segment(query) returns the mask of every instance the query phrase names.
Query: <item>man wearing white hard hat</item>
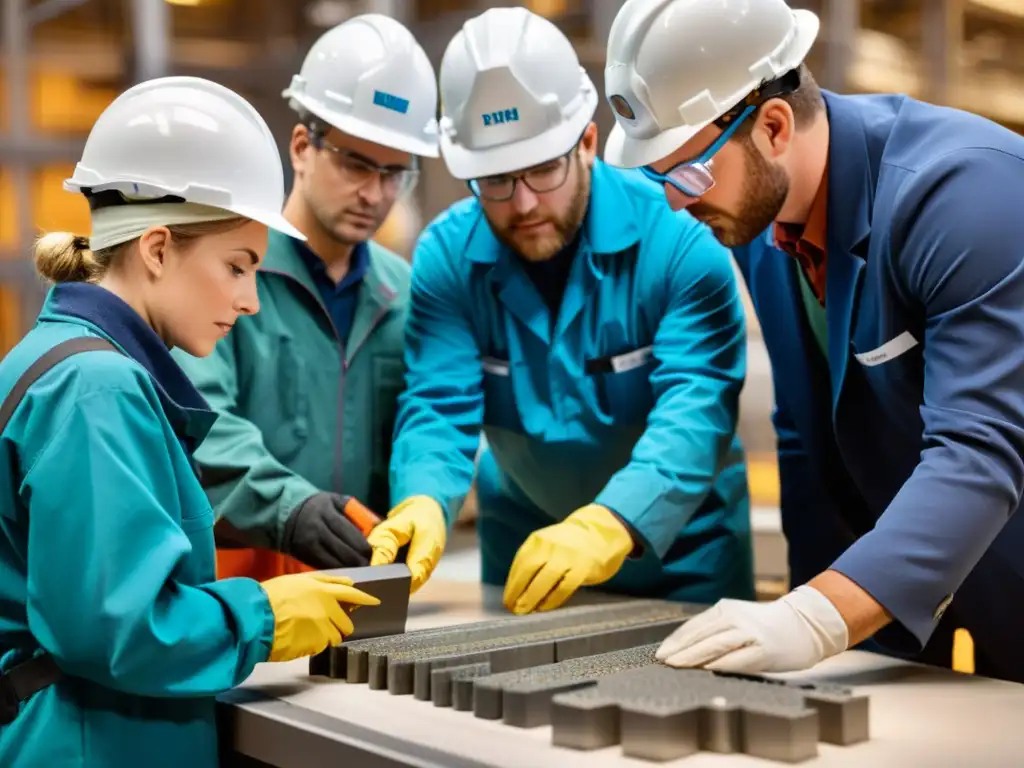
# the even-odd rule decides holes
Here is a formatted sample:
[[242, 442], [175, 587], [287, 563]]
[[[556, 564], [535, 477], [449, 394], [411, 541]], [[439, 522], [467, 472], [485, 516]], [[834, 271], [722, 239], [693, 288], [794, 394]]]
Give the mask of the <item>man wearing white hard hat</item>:
[[690, 216], [672, 214], [656, 188], [637, 174], [612, 170], [596, 159], [598, 95], [567, 38], [550, 21], [520, 8], [490, 10], [466, 23], [447, 48], [440, 70], [442, 154], [450, 172], [467, 183], [473, 195], [453, 205], [426, 228], [415, 250], [407, 354], [407, 389], [401, 401], [391, 468], [396, 511], [371, 534], [375, 562], [387, 562], [406, 541], [417, 584], [429, 577], [472, 478], [481, 429], [486, 436], [477, 478], [483, 582], [503, 586], [505, 606], [517, 613], [556, 608], [583, 586], [633, 595], [711, 603], [720, 597], [753, 597], [752, 561], [745, 468], [735, 430], [746, 357], [743, 309], [727, 251]]
[[183, 367], [221, 416], [198, 456], [225, 538], [254, 547], [219, 551], [221, 575], [270, 575], [282, 571], [367, 565], [372, 552], [364, 536], [390, 506], [387, 474], [396, 403], [403, 382], [402, 335], [407, 309], [409, 264], [371, 239], [399, 199], [411, 193], [418, 177], [418, 156], [437, 156], [435, 72], [422, 48], [404, 26], [389, 17], [370, 13], [352, 18], [320, 36], [283, 94], [299, 117], [288, 144], [295, 180], [283, 216], [307, 236], [307, 242], [273, 234], [259, 282], [263, 312], [243, 319], [208, 360], [181, 359]]
[[609, 164], [637, 168], [663, 187], [669, 204], [698, 216], [734, 251], [758, 312], [774, 373], [783, 527], [788, 539], [793, 591], [772, 604], [726, 601], [680, 627], [657, 655], [668, 664], [750, 672], [803, 669], [871, 638], [869, 647], [950, 666], [953, 630], [966, 627], [974, 639], [976, 672], [1024, 682], [1024, 557], [1024, 517], [1016, 513], [1024, 488], [1024, 373], [1018, 350], [1024, 337], [1024, 276], [1019, 244], [1024, 240], [1024, 139], [981, 117], [895, 95], [844, 96], [820, 90], [803, 62], [820, 29], [814, 13], [791, 9], [781, 0], [630, 0], [619, 11], [608, 40], [606, 93], [618, 121], [605, 150]]

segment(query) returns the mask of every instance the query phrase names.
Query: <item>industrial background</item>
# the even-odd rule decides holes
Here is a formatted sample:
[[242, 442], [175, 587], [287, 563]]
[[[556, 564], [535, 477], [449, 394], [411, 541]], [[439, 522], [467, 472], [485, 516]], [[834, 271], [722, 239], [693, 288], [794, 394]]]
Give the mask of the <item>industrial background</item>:
[[[27, 254], [37, 232], [51, 230], [89, 231], [88, 210], [81, 198], [62, 191], [61, 181], [70, 175], [90, 126], [118, 92], [141, 80], [173, 73], [212, 78], [242, 93], [263, 114], [284, 148], [294, 117], [280, 96], [311, 44], [324, 30], [360, 12], [380, 12], [397, 18], [413, 30], [437, 68], [446, 45], [464, 21], [489, 7], [518, 4], [467, 0], [0, 0], [3, 6], [0, 93], [0, 354], [4, 354], [29, 327], [47, 288], [34, 274]], [[841, 92], [894, 91], [969, 109], [1017, 129], [1024, 125], [1024, 48], [1018, 44], [1024, 30], [1024, 0], [810, 0], [792, 4], [819, 12], [824, 28], [809, 63], [822, 85]], [[749, 377], [744, 393], [741, 428], [750, 456], [759, 577], [783, 585], [785, 580], [784, 547], [778, 525], [774, 438], [768, 418], [772, 401], [770, 373], [754, 316], [750, 313]], [[557, 22], [571, 38], [598, 88], [603, 87], [605, 39], [621, 0], [533, 0], [521, 3]], [[409, 257], [420, 226], [467, 191], [448, 175], [441, 160], [427, 161], [414, 197], [397, 207], [378, 237], [385, 244]], [[603, 138], [612, 124], [612, 115], [603, 100], [596, 118]]]

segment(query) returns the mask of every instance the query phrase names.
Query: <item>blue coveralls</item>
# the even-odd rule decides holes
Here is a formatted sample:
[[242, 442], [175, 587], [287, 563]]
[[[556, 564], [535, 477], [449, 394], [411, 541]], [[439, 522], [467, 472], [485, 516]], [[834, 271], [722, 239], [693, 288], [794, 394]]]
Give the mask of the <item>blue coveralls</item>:
[[750, 598], [754, 595], [747, 482], [741, 447], [735, 433], [739, 395], [745, 372], [745, 321], [728, 251], [688, 214], [675, 214], [666, 206], [660, 190], [633, 173], [618, 171], [598, 161], [593, 171], [591, 200], [558, 314], [554, 317], [513, 253], [496, 240], [475, 198], [456, 203], [426, 228], [414, 253], [410, 317], [407, 328], [407, 387], [400, 400], [391, 470], [393, 500], [421, 494], [436, 498], [453, 522], [470, 487], [482, 424], [488, 445], [480, 457], [477, 484], [484, 582], [503, 585], [516, 550], [533, 530], [558, 522], [579, 507], [596, 501], [612, 510], [631, 528], [642, 549], [602, 590], [707, 603], [722, 597]]
[[0, 765], [6, 767], [213, 768], [218, 764], [214, 696], [244, 681], [257, 663], [268, 659], [275, 622], [266, 594], [256, 581], [245, 579], [215, 580], [213, 512], [193, 468], [190, 453], [206, 434], [214, 416], [171, 358], [165, 345], [130, 307], [104, 288], [86, 284], [61, 284], [51, 290], [34, 329], [0, 362], [0, 396], [6, 395], [23, 371], [53, 346], [72, 337], [97, 336], [113, 342], [126, 354], [95, 350], [70, 357], [45, 374], [27, 392], [0, 441], [0, 670], [6, 670], [30, 656], [50, 652], [65, 677], [26, 700], [13, 724], [0, 727]]

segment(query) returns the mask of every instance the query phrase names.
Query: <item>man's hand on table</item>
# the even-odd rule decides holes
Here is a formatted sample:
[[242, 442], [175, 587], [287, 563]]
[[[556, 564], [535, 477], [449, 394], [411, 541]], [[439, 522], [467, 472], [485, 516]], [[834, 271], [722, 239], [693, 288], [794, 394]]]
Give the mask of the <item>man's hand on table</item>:
[[686, 622], [662, 643], [656, 655], [658, 660], [672, 667], [701, 667], [717, 671], [743, 673], [803, 671], [871, 636], [892, 619], [871, 596], [849, 579], [835, 571], [827, 571], [777, 600], [765, 603], [723, 599], [711, 608]]

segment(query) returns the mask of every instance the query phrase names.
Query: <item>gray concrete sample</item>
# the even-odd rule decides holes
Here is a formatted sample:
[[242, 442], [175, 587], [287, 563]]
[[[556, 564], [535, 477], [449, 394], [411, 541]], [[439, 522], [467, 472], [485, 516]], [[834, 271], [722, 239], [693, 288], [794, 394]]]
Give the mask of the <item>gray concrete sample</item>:
[[819, 725], [823, 720], [829, 722], [829, 742], [850, 744], [867, 738], [867, 699], [842, 688], [756, 677], [718, 674], [704, 670], [675, 669], [652, 663], [599, 677], [586, 687], [553, 696], [551, 703], [552, 744], [586, 750], [620, 744], [624, 755], [653, 761], [675, 760], [703, 749], [720, 753], [739, 752], [780, 762], [799, 762], [815, 756], [823, 736]]
[[[620, 733], [623, 756], [653, 761], [666, 761], [688, 756], [700, 750], [701, 741], [700, 722], [701, 710], [696, 708], [645, 707], [633, 705], [621, 707]], [[606, 707], [611, 712], [612, 704]]]
[[[391, 654], [410, 654], [413, 659], [427, 649], [504, 638], [514, 645], [515, 639], [528, 633], [576, 627], [582, 628], [607, 620], [610, 610], [619, 618], [635, 615], [641, 615], [670, 606], [684, 618], [694, 615], [705, 607], [657, 600], [632, 600], [605, 604], [564, 607], [554, 611], [520, 616], [512, 616], [453, 627], [439, 627], [361, 641], [349, 641], [330, 652], [335, 658], [331, 669], [341, 672], [332, 676], [345, 678], [349, 683], [370, 683], [370, 653], [387, 658]], [[386, 664], [383, 668], [375, 666], [374, 689], [387, 689]]]
[[805, 692], [806, 702], [815, 708], [818, 714], [819, 740], [823, 742], [845, 746], [865, 741], [869, 739], [869, 698], [864, 695], [852, 695], [847, 691], [825, 687], [817, 688], [809, 687]]
[[474, 686], [476, 678], [486, 676], [490, 673], [484, 670], [479, 674], [474, 674], [467, 671], [463, 671], [452, 676], [452, 704], [455, 711], [472, 712], [474, 708]]
[[491, 674], [490, 665], [486, 663], [480, 663], [460, 666], [436, 668], [432, 671], [430, 693], [433, 704], [438, 707], [454, 707], [454, 687], [458, 681], [465, 681], [469, 683], [469, 706], [465, 709], [472, 710], [472, 679]]
[[795, 763], [817, 756], [818, 730], [817, 711], [813, 709], [765, 708], [744, 706], [741, 716], [743, 752], [749, 755], [777, 761]]
[[412, 693], [422, 700], [430, 700], [431, 673], [434, 668], [487, 662], [494, 673], [533, 667], [595, 653], [633, 647], [644, 642], [662, 641], [689, 616], [679, 605], [660, 604], [643, 611], [628, 611], [625, 616], [607, 611], [606, 620], [582, 626], [567, 626], [472, 642], [458, 642], [449, 646], [437, 646], [405, 652], [382, 654], [371, 653], [369, 660], [369, 683], [371, 688], [387, 688], [391, 693], [399, 695]]
[[868, 698], [833, 685], [666, 667], [654, 659], [662, 640], [704, 607], [657, 600], [635, 600], [569, 607], [550, 612], [350, 641], [335, 651], [330, 673], [396, 695], [411, 694], [418, 700], [522, 728], [552, 725], [552, 744], [585, 751], [618, 746], [624, 756], [655, 762], [673, 760], [702, 751], [745, 754], [779, 762], [795, 763], [816, 756], [820, 741], [849, 746], [868, 738]]
[[473, 703], [475, 716], [484, 719], [501, 719], [508, 725], [519, 727], [532, 727], [548, 724], [551, 720], [551, 700], [556, 694], [584, 686], [589, 686], [600, 677], [653, 663], [658, 644], [650, 645], [564, 661], [529, 669], [483, 677], [473, 681]]
[[379, 599], [381, 604], [374, 606], [361, 606], [351, 612], [355, 632], [348, 637], [339, 649], [330, 649], [310, 659], [310, 674], [334, 677], [346, 677], [347, 653], [338, 651], [348, 643], [383, 636], [400, 635], [405, 632], [411, 585], [411, 574], [408, 566], [403, 563], [385, 565], [324, 570], [319, 573], [351, 578], [355, 587]]

